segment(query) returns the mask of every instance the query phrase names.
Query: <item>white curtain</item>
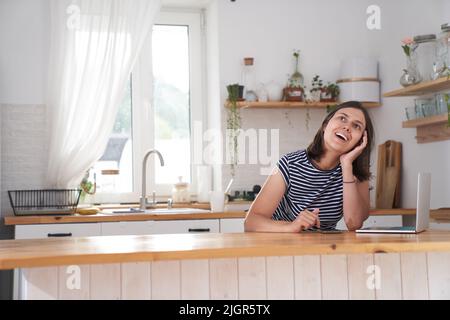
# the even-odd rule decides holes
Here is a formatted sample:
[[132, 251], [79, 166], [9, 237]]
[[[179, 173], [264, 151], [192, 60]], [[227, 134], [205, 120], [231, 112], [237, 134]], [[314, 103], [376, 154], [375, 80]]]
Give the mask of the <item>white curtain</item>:
[[47, 178], [48, 187], [63, 188], [78, 186], [84, 174], [103, 154], [113, 127], [118, 108], [124, 93], [132, 68], [145, 41], [150, 41], [151, 30], [156, 16], [160, 9], [160, 0], [50, 0], [51, 24], [48, 97], [47, 104], [49, 126], [49, 156]]

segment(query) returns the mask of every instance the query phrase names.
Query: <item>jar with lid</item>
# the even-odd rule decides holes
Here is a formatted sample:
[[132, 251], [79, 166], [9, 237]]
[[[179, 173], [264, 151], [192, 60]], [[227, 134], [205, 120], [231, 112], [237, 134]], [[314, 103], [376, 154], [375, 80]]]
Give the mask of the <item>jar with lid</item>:
[[244, 63], [242, 71], [241, 79], [244, 86], [244, 96], [245, 100], [250, 101], [256, 101], [257, 97], [256, 92], [256, 79], [254, 69], [254, 58], [252, 57], [245, 57], [244, 59]]
[[172, 190], [172, 199], [173, 203], [186, 203], [190, 202], [189, 189], [189, 185], [187, 182], [183, 182], [182, 180], [182, 176], [178, 176], [179, 182], [175, 183]]
[[441, 32], [439, 35], [437, 42], [436, 50], [437, 70], [440, 73], [439, 76], [445, 76], [450, 74], [449, 68], [450, 64], [450, 24], [446, 23], [441, 26]]
[[416, 50], [417, 56], [418, 71], [421, 76], [423, 81], [428, 81], [434, 79], [433, 72], [433, 66], [436, 61], [436, 34], [428, 34], [426, 35], [418, 35], [413, 38], [414, 41], [418, 46]]

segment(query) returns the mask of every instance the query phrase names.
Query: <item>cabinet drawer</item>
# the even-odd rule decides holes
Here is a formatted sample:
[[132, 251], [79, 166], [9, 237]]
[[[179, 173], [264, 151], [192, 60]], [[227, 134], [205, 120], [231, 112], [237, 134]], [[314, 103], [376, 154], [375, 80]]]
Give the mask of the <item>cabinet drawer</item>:
[[206, 219], [204, 220], [184, 220], [162, 221], [156, 221], [154, 230], [153, 234], [159, 234], [182, 233], [208, 233], [206, 232], [219, 233], [219, 219]]
[[51, 237], [66, 237], [101, 236], [101, 227], [99, 223], [83, 223], [81, 224], [51, 224], [29, 225], [17, 225], [15, 228], [15, 239], [39, 239]]
[[244, 232], [244, 219], [242, 218], [235, 218], [231, 219], [220, 219], [220, 232], [223, 233], [233, 233]]
[[118, 235], [143, 235], [150, 234], [154, 233], [155, 225], [155, 221], [122, 221], [120, 222], [109, 222], [101, 223], [102, 234], [103, 236]]

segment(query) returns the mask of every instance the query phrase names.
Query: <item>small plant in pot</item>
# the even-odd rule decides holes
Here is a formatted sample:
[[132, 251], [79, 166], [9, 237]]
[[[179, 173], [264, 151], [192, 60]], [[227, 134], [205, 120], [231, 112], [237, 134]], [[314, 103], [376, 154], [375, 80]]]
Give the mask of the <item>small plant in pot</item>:
[[321, 93], [320, 101], [323, 102], [336, 102], [338, 99], [338, 95], [339, 97], [340, 90], [338, 85], [334, 83], [328, 83], [327, 85], [322, 88]]
[[235, 175], [235, 170], [237, 165], [238, 155], [238, 138], [240, 131], [241, 125], [241, 121], [239, 108], [237, 103], [240, 99], [240, 84], [231, 84], [227, 86], [229, 109], [228, 108], [227, 126], [228, 144], [228, 149], [230, 153], [230, 171], [233, 178]]
[[302, 86], [294, 81], [290, 80], [288, 81], [288, 85], [284, 88], [283, 92], [284, 100], [287, 101], [303, 101], [304, 95], [304, 90]]
[[314, 102], [319, 102], [321, 98], [321, 94], [323, 87], [323, 81], [321, 80], [319, 75], [315, 75], [311, 83], [312, 86], [310, 90], [311, 100]]
[[287, 86], [284, 88], [283, 92], [284, 100], [289, 101], [303, 101], [304, 99], [303, 76], [298, 70], [299, 59], [300, 55], [300, 50], [294, 50], [293, 55], [295, 62], [295, 70], [293, 74], [289, 77]]

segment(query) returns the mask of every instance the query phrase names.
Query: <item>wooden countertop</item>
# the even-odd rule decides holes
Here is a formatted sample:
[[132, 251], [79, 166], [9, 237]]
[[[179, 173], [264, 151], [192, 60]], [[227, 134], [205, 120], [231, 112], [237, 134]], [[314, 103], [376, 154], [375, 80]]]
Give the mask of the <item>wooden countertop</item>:
[[39, 224], [77, 223], [109, 222], [130, 221], [166, 220], [181, 220], [204, 219], [240, 218], [244, 218], [246, 214], [244, 211], [231, 211], [227, 212], [214, 212], [167, 214], [151, 214], [147, 213], [125, 214], [109, 214], [81, 215], [77, 214], [71, 215], [23, 216], [10, 216], [4, 217], [5, 225], [16, 225]]
[[[204, 219], [240, 218], [244, 218], [247, 213], [243, 211], [229, 211], [225, 212], [208, 213], [158, 214], [114, 214], [78, 215], [80, 214], [70, 215], [26, 216], [8, 216], [4, 217], [4, 221], [5, 225], [47, 224], [60, 223], [81, 223], [104, 222], [133, 221], [162, 220], [181, 220]], [[370, 216], [397, 215], [414, 215], [416, 209], [404, 208], [398, 209], [370, 209]], [[447, 215], [450, 220], [450, 209], [437, 209], [431, 211], [431, 218], [435, 216], [444, 219]], [[114, 207], [108, 206], [104, 208], [112, 208]]]
[[175, 234], [132, 236], [110, 236], [29, 240], [6, 240], [0, 241], [0, 269], [78, 264], [98, 264], [145, 261], [219, 258], [236, 257], [330, 254], [381, 253], [396, 252], [450, 251], [450, 231], [426, 231], [416, 235], [386, 234], [357, 234], [353, 232], [346, 232], [339, 234], [301, 233], [293, 234], [283, 233], [187, 234]]

